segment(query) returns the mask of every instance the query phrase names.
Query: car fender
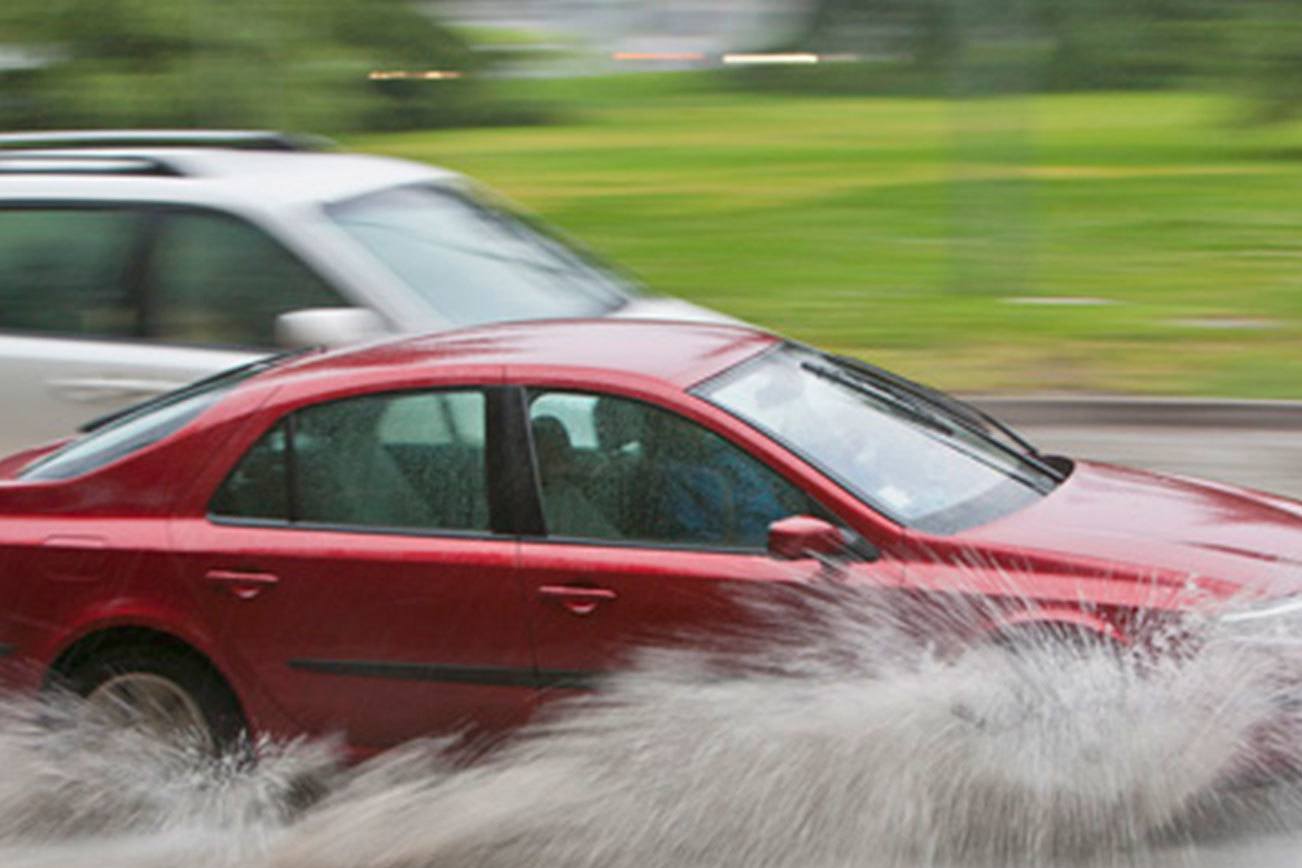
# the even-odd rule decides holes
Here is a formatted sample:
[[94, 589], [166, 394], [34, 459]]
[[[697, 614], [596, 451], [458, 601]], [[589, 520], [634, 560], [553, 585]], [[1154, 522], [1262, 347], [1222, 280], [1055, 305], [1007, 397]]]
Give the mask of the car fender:
[[248, 724], [259, 733], [290, 733], [299, 731], [297, 725], [273, 697], [269, 697], [258, 687], [255, 679], [245, 673], [222, 653], [216, 640], [182, 609], [156, 601], [133, 597], [119, 597], [87, 608], [80, 612], [67, 629], [56, 634], [32, 655], [38, 662], [43, 683], [48, 678], [50, 667], [76, 643], [95, 633], [120, 628], [146, 629], [162, 634], [185, 644], [203, 657], [236, 694]]
[[65, 629], [53, 634], [43, 647], [36, 648], [34, 656], [45, 667], [52, 665], [59, 657], [78, 642], [95, 633], [118, 628], [141, 628], [164, 634], [188, 645], [204, 656], [229, 680], [229, 674], [215, 650], [215, 644], [205, 632], [190, 625], [184, 613], [169, 606], [161, 605], [156, 601], [130, 597], [120, 597], [90, 605], [78, 613]]

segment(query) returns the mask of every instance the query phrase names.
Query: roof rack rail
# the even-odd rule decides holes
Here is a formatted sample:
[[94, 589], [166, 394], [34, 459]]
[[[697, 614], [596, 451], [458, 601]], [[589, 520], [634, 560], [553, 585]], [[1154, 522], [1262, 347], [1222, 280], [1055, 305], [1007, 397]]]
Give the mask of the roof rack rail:
[[74, 154], [6, 153], [0, 150], [0, 175], [27, 174], [133, 175], [178, 176], [182, 174], [165, 162], [147, 157], [102, 155], [84, 156]]
[[201, 130], [132, 129], [128, 130], [102, 130], [31, 132], [0, 134], [0, 149], [54, 149], [140, 147], [193, 147], [275, 151], [316, 151], [329, 149], [335, 144], [325, 137], [270, 131], [244, 130]]

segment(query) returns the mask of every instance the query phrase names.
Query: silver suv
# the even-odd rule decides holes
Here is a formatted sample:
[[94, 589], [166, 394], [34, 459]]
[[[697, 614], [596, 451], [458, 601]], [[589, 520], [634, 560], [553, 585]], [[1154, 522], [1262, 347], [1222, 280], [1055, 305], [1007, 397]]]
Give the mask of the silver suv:
[[323, 150], [316, 143], [269, 132], [133, 132], [0, 135], [0, 453], [62, 435], [91, 418], [272, 350], [313, 343], [338, 344], [398, 331], [426, 331], [500, 320], [602, 315], [723, 319], [684, 302], [642, 295], [626, 278], [596, 262], [553, 233], [513, 212], [462, 176], [414, 162]]

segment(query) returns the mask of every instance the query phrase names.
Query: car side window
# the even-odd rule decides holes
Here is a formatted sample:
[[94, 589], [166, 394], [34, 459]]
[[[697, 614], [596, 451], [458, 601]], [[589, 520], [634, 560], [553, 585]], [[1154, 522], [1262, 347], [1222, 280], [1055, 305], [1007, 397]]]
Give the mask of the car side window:
[[287, 464], [288, 439], [286, 434], [287, 424], [281, 421], [257, 441], [227, 478], [210, 503], [209, 510], [211, 514], [237, 518], [287, 521], [290, 515]]
[[279, 519], [290, 522], [358, 528], [416, 530], [489, 531], [490, 525], [485, 473], [484, 394], [476, 389], [439, 392], [415, 392], [361, 396], [303, 408], [269, 431], [249, 450], [212, 499], [209, 512], [218, 517], [245, 519]]
[[140, 334], [139, 310], [131, 286], [133, 256], [137, 253], [145, 218], [139, 211], [119, 208], [23, 208], [0, 210], [0, 329], [27, 332], [95, 337], [126, 337]]
[[762, 463], [718, 435], [685, 418], [643, 402], [612, 396], [555, 391], [534, 391], [530, 400], [530, 426], [546, 525], [549, 535], [603, 540], [758, 549], [766, 548], [768, 527], [775, 520], [797, 514], [828, 514], [812, 499]]
[[295, 309], [350, 306], [341, 296], [279, 243], [262, 230], [242, 220], [206, 211], [181, 211], [168, 214], [160, 228], [149, 269], [147, 317], [150, 336], [174, 343], [273, 347], [275, 316]]

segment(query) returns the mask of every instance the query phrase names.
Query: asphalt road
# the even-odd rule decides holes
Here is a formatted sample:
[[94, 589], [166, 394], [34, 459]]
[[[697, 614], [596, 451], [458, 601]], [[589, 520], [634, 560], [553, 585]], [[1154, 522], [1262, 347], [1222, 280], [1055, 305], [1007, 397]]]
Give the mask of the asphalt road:
[[1302, 499], [1302, 430], [1256, 430], [1243, 428], [1132, 426], [1065, 426], [1021, 425], [1019, 431], [1046, 453], [1141, 467], [1167, 473], [1185, 474], [1259, 489]]

